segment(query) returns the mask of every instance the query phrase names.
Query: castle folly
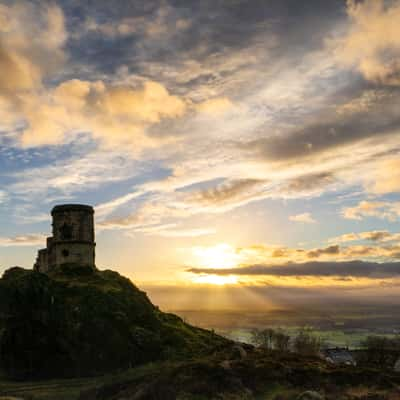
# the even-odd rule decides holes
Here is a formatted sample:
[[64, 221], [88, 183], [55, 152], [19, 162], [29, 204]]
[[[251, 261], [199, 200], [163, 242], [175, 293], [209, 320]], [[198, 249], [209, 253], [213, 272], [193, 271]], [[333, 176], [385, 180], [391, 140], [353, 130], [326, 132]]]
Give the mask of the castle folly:
[[57, 205], [51, 210], [52, 220], [52, 237], [47, 237], [47, 244], [46, 248], [39, 250], [36, 261], [34, 265], [34, 269], [40, 272], [47, 272], [64, 264], [78, 264], [95, 268], [95, 244], [94, 221], [94, 210], [91, 206], [76, 204]]

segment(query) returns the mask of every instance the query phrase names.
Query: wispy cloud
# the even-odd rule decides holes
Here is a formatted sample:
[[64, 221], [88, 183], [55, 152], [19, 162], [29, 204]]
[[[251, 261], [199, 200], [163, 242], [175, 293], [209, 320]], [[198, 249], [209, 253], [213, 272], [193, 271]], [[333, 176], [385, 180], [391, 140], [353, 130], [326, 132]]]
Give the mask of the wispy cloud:
[[164, 224], [166, 225], [147, 226], [135, 229], [135, 232], [139, 232], [148, 235], [152, 235], [173, 238], [194, 238], [196, 237], [212, 235], [216, 233], [216, 230], [213, 228], [181, 228], [175, 224]]
[[304, 213], [295, 215], [289, 216], [289, 220], [294, 222], [307, 223], [309, 224], [316, 223], [316, 221], [309, 212]]
[[45, 245], [46, 237], [45, 235], [37, 234], [29, 234], [25, 235], [20, 235], [13, 237], [8, 238], [6, 237], [0, 237], [0, 246], [8, 247], [13, 246], [32, 246]]

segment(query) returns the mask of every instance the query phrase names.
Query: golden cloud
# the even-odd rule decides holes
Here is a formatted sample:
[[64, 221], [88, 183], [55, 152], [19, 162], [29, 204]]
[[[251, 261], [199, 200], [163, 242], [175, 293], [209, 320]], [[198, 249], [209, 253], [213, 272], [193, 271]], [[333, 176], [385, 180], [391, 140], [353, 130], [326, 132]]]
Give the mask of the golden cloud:
[[342, 243], [354, 241], [366, 240], [376, 242], [385, 242], [396, 241], [400, 240], [400, 233], [392, 233], [386, 230], [382, 231], [374, 230], [376, 231], [369, 231], [357, 233], [349, 233], [338, 236], [329, 240], [331, 242]]
[[389, 160], [386, 160], [380, 163], [377, 167], [372, 174], [372, 184], [367, 186], [368, 190], [374, 193], [379, 194], [384, 194], [389, 193], [400, 192], [400, 159], [393, 159]]
[[374, 217], [383, 219], [387, 219], [391, 221], [397, 220], [400, 216], [400, 202], [373, 201], [360, 201], [356, 206], [343, 208], [342, 213], [343, 217], [347, 219], [353, 219], [360, 220], [366, 217]]
[[166, 88], [161, 84], [150, 81], [144, 82], [142, 86], [137, 88], [112, 86], [100, 81], [95, 82], [76, 80], [70, 80], [62, 83], [52, 91], [48, 91], [44, 94], [30, 93], [20, 97], [20, 115], [28, 124], [21, 137], [21, 144], [25, 147], [58, 144], [64, 142], [68, 136], [80, 131], [91, 132], [93, 136], [108, 146], [131, 145], [141, 139], [141, 145], [151, 145], [151, 140], [145, 136], [145, 130], [149, 125], [160, 122], [162, 118], [175, 118], [183, 115], [186, 109], [185, 101], [176, 96], [170, 95]]
[[132, 145], [135, 141], [135, 147], [142, 147], [153, 143], [146, 135], [146, 127], [158, 123], [164, 118], [178, 118], [186, 112], [186, 103], [181, 98], [171, 95], [162, 84], [151, 81], [144, 81], [140, 87], [136, 87], [107, 84], [102, 81], [85, 81], [76, 79], [63, 82], [54, 88], [45, 87], [44, 82], [61, 67], [66, 59], [64, 47], [67, 37], [62, 9], [54, 5], [43, 3], [39, 8], [30, 3], [21, 2], [11, 6], [0, 5], [0, 21], [4, 21], [0, 29], [0, 114], [3, 125], [11, 131], [17, 125], [25, 127], [20, 138], [20, 145], [28, 147], [59, 144], [69, 140], [76, 132], [89, 132], [107, 146]]
[[347, 0], [347, 12], [351, 21], [351, 25], [348, 33], [338, 44], [336, 51], [336, 57], [343, 65], [357, 68], [363, 75], [368, 80], [373, 82], [396, 86], [400, 85], [400, 26], [399, 22], [400, 18], [400, 1], [395, 1], [386, 7], [384, 0], [368, 0], [361, 2], [353, 0]]
[[201, 113], [213, 115], [219, 115], [224, 113], [231, 109], [234, 105], [230, 99], [226, 97], [219, 97], [217, 98], [212, 98], [204, 101], [195, 105], [195, 108]]
[[0, 5], [0, 21], [2, 21], [0, 29], [0, 96], [17, 96], [22, 91], [30, 90], [40, 87], [44, 76], [55, 71], [65, 59], [63, 46], [67, 38], [62, 10], [56, 5], [43, 3], [38, 6], [27, 2], [18, 2], [10, 6]]

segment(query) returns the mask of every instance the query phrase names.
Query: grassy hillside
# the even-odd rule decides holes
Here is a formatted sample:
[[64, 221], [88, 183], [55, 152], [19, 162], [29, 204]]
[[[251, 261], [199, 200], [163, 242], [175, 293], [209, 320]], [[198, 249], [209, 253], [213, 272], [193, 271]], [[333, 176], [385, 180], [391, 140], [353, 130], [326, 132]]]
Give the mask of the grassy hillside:
[[315, 358], [303, 357], [293, 354], [283, 354], [246, 348], [245, 356], [235, 350], [233, 344], [228, 344], [212, 355], [184, 361], [167, 361], [148, 364], [118, 373], [92, 378], [17, 383], [13, 382], [0, 382], [0, 395], [18, 396], [31, 400], [122, 400], [126, 399], [145, 400], [278, 400], [296, 400], [301, 393], [309, 390], [318, 392], [324, 400], [395, 400], [400, 398], [400, 374], [382, 373], [376, 370], [360, 369], [352, 367], [335, 367]]
[[50, 274], [44, 274], [18, 268], [13, 268], [5, 272], [0, 282], [0, 365], [3, 375], [18, 379], [34, 379], [39, 378], [85, 376], [129, 368], [151, 361], [168, 360], [196, 357], [209, 353], [227, 341], [209, 331], [191, 326], [175, 315], [163, 313], [151, 303], [146, 294], [133, 285], [131, 281], [112, 271], [97, 271], [73, 265]]

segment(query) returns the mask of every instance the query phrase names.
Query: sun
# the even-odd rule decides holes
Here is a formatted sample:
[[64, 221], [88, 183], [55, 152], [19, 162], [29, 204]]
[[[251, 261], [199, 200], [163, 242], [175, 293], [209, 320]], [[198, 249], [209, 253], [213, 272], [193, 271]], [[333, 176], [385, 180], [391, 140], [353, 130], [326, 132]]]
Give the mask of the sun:
[[[237, 267], [240, 262], [240, 255], [236, 252], [235, 248], [228, 244], [224, 243], [221, 243], [216, 245], [207, 247], [193, 247], [192, 252], [193, 264], [200, 268], [221, 269], [228, 269]], [[192, 277], [192, 282], [202, 284], [219, 285], [219, 286], [238, 283], [238, 278], [233, 274], [226, 275], [210, 274], [203, 274]]]
[[197, 266], [205, 268], [216, 268], [214, 269], [233, 268], [238, 266], [240, 257], [239, 255], [231, 245], [225, 243], [221, 243], [214, 246], [206, 247], [194, 247], [192, 252], [193, 254], [194, 262]]

